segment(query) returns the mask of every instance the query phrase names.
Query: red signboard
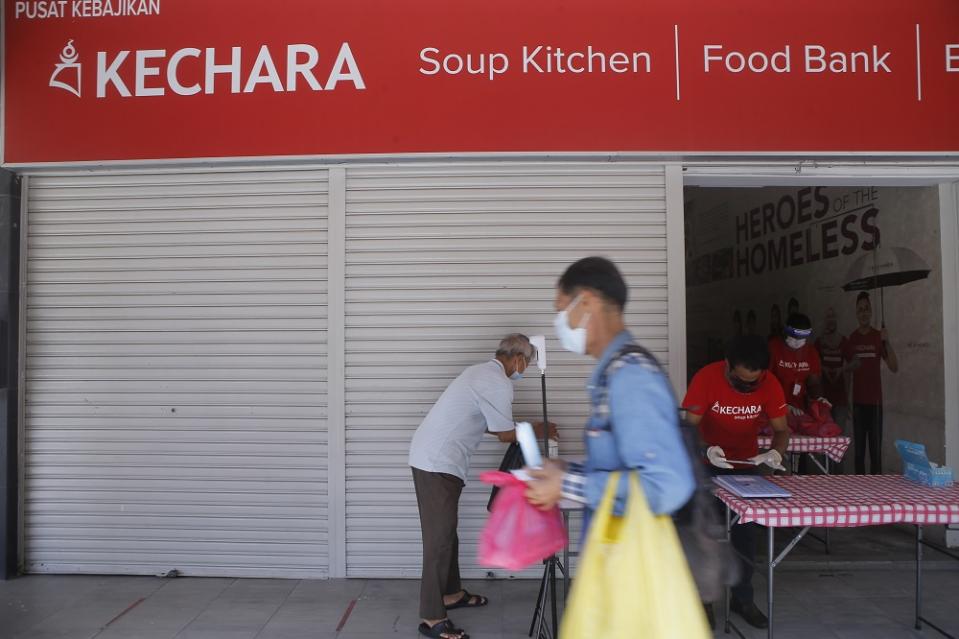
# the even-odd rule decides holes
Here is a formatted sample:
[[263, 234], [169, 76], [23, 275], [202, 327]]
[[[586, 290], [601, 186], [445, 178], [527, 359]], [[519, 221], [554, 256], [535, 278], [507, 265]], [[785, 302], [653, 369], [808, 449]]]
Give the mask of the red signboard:
[[369, 154], [509, 152], [800, 153], [959, 153], [959, 2], [952, 0], [877, 2], [873, 0], [809, 0], [800, 4], [759, 0], [457, 0], [380, 0], [251, 2], [244, 0], [5, 0], [4, 162], [8, 164], [177, 158]]

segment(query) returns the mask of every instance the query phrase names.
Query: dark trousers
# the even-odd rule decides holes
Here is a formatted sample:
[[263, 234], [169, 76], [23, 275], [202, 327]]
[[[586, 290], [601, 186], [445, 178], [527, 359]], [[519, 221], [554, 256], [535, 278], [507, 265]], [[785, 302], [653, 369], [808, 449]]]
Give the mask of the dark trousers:
[[853, 404], [855, 473], [861, 475], [866, 474], [865, 458], [867, 445], [869, 450], [870, 465], [869, 474], [878, 475], [882, 473], [882, 463], [881, 459], [882, 445], [883, 412], [881, 405]]
[[458, 503], [465, 483], [457, 477], [449, 474], [428, 472], [412, 467], [413, 477], [421, 524], [423, 548], [423, 561], [420, 594], [420, 618], [425, 619], [443, 619], [447, 617], [443, 596], [457, 593], [462, 590], [458, 559], [458, 537], [457, 533]]
[[[731, 589], [732, 597], [736, 602], [744, 604], [754, 602], [754, 590], [752, 584], [752, 579], [756, 561], [759, 526], [754, 523], [734, 525], [731, 530], [731, 543], [740, 560], [740, 579]], [[712, 467], [710, 469], [714, 475], [743, 474], [757, 474], [756, 469], [737, 469], [731, 470]], [[722, 512], [723, 521], [725, 521], [725, 505], [717, 499], [718, 506]]]

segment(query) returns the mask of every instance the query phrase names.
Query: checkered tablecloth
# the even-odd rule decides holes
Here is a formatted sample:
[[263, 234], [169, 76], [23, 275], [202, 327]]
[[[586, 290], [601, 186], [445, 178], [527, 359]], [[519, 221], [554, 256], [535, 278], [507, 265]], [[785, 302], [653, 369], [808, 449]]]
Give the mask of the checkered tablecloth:
[[[833, 437], [814, 437], [791, 434], [786, 452], [803, 453], [815, 453], [824, 454], [836, 463], [841, 462], [851, 443], [851, 438], [843, 436]], [[772, 437], [763, 436], [758, 439], [759, 448], [763, 449], [770, 448], [772, 443]]]
[[741, 523], [755, 522], [766, 527], [854, 527], [900, 523], [923, 524], [959, 524], [959, 484], [946, 488], [931, 488], [912, 483], [901, 476], [809, 475], [773, 477], [768, 478], [792, 493], [792, 497], [783, 499], [742, 499], [717, 486], [716, 495], [741, 517]]

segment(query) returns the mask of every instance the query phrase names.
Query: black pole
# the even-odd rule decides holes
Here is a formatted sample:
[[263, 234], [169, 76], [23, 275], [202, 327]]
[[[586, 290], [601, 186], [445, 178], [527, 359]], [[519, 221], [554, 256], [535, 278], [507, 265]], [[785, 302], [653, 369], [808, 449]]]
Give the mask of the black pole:
[[543, 457], [547, 460], [549, 453], [549, 433], [547, 405], [546, 374], [545, 369], [541, 375], [542, 407], [544, 430], [544, 434], [543, 438], [544, 448]]
[[18, 362], [19, 274], [20, 182], [12, 173], [0, 170], [0, 548], [0, 580], [10, 578], [18, 574], [18, 436]]
[[879, 285], [879, 281], [877, 263], [877, 252], [880, 244], [877, 241], [872, 251], [874, 269], [873, 274], [873, 282], [876, 288], [878, 288], [880, 292], [880, 300], [881, 328], [885, 328], [884, 317], [884, 287]]
[[[556, 595], [556, 564], [558, 559], [555, 554], [545, 560], [543, 588], [547, 589], [547, 597], [550, 601], [550, 608], [552, 623], [552, 632], [547, 631], [546, 636], [555, 639], [558, 635], [558, 619]], [[543, 369], [541, 376], [542, 407], [544, 430], [543, 440], [544, 450], [543, 456], [545, 461], [549, 456], [549, 426], [547, 402], [547, 394], [546, 373]], [[540, 636], [534, 639], [542, 639], [542, 628], [548, 628], [546, 620], [546, 601], [539, 610], [542, 621]]]
[[885, 328], [884, 315], [884, 287], [880, 287], [880, 298], [881, 320], [881, 328]]

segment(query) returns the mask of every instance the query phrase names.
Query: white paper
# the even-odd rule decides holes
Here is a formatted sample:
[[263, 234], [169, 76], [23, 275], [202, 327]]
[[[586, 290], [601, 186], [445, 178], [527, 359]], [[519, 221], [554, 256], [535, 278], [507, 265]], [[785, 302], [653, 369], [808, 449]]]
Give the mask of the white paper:
[[525, 468], [523, 469], [516, 469], [510, 471], [513, 476], [520, 480], [524, 482], [528, 482], [533, 479], [526, 470]]
[[526, 466], [533, 468], [541, 468], [543, 464], [542, 458], [532, 425], [528, 422], [521, 422], [516, 425], [516, 438], [520, 446]]

